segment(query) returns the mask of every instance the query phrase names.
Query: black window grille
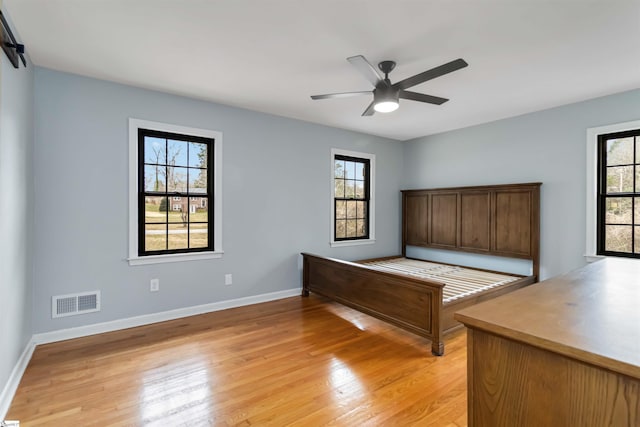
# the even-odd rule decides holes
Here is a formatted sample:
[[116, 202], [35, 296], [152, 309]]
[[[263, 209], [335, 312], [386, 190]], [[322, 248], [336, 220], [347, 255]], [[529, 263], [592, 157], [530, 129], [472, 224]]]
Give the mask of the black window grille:
[[640, 129], [603, 135], [598, 136], [598, 174], [597, 253], [601, 255], [640, 258]]
[[138, 129], [138, 251], [141, 256], [209, 251], [213, 251], [213, 193], [213, 139], [146, 129]]
[[334, 155], [334, 241], [369, 239], [369, 230], [370, 182], [370, 163], [369, 159], [358, 158], [341, 155]]

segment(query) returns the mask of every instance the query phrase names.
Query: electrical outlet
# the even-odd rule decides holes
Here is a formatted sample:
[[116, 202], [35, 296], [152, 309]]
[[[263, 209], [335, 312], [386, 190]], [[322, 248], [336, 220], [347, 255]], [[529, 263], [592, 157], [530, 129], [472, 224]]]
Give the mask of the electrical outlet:
[[225, 285], [231, 285], [232, 283], [232, 274], [225, 274]]
[[159, 291], [159, 279], [151, 279], [150, 282], [150, 292], [155, 292]]

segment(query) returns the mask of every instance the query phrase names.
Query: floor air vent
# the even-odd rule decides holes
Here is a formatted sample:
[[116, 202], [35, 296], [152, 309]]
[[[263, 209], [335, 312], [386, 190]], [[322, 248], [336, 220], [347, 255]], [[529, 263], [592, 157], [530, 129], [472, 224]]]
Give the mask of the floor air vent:
[[100, 291], [91, 291], [91, 292], [54, 296], [52, 299], [52, 317], [54, 318], [100, 311]]

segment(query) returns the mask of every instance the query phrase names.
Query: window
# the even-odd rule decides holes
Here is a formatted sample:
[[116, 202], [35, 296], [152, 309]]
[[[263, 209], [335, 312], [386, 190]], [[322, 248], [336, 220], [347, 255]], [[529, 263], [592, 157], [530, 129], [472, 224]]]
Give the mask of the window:
[[354, 244], [374, 243], [374, 223], [373, 219], [374, 207], [373, 201], [374, 187], [375, 155], [332, 149], [332, 209], [331, 246], [338, 246]]
[[222, 252], [221, 243], [221, 174], [222, 134], [218, 132], [145, 121], [130, 118], [130, 254], [129, 261], [131, 265], [221, 257]]
[[630, 131], [598, 135], [598, 182], [597, 221], [598, 225], [597, 234], [597, 254], [640, 258], [640, 129]]

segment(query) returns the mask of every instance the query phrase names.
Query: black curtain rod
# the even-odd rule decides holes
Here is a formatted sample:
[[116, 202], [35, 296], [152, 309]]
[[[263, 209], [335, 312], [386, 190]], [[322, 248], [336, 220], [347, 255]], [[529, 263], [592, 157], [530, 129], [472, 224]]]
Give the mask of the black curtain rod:
[[25, 50], [23, 44], [18, 43], [5, 18], [1, 10], [0, 12], [0, 18], [2, 25], [2, 32], [1, 37], [2, 43], [2, 47], [15, 68], [19, 68], [18, 57], [19, 57], [26, 68], [27, 64], [24, 55]]

